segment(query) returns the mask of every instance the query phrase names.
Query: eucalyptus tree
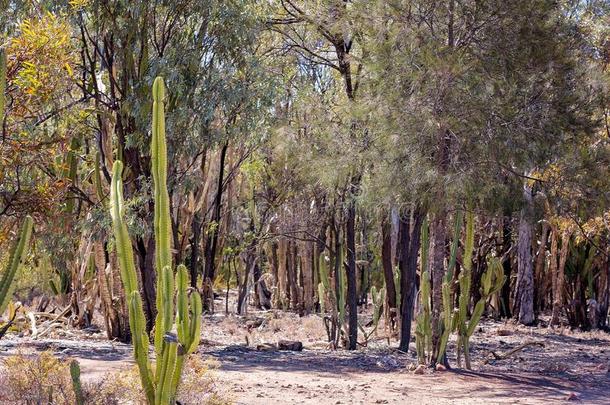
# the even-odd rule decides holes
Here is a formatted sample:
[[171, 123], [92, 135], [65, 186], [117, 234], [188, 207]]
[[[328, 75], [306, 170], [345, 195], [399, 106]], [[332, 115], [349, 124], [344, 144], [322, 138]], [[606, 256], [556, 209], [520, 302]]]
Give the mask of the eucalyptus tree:
[[337, 180], [344, 185], [345, 231], [347, 284], [348, 330], [349, 337], [348, 348], [352, 350], [356, 349], [358, 330], [357, 305], [356, 230], [356, 200], [360, 192], [360, 185], [363, 174], [359, 151], [366, 146], [365, 125], [353, 114], [354, 105], [359, 96], [359, 91], [362, 69], [362, 58], [367, 54], [366, 46], [362, 43], [360, 33], [362, 27], [358, 21], [359, 11], [369, 3], [365, 1], [331, 0], [316, 2], [281, 0], [274, 3], [276, 11], [268, 23], [271, 30], [279, 34], [283, 40], [282, 50], [298, 55], [298, 63], [313, 64], [327, 68], [334, 72], [342, 83], [342, 95], [345, 100], [339, 114], [344, 126], [339, 130], [347, 135], [346, 144], [341, 145], [339, 150], [351, 160], [348, 164], [345, 178]]
[[[152, 210], [148, 119], [151, 110], [150, 91], [152, 80], [158, 75], [164, 76], [171, 90], [166, 99], [169, 154], [169, 189], [174, 227], [174, 247], [182, 249], [185, 245], [178, 240], [192, 231], [195, 237], [190, 249], [200, 249], [199, 239], [207, 213], [213, 213], [212, 220], [218, 222], [218, 209], [206, 205], [201, 179], [207, 171], [207, 158], [218, 143], [225, 145], [232, 139], [251, 135], [258, 122], [267, 86], [261, 81], [255, 54], [256, 40], [256, 11], [249, 3], [205, 1], [196, 0], [137, 2], [114, 0], [86, 2], [79, 6], [75, 22], [79, 28], [81, 47], [81, 91], [94, 100], [96, 124], [95, 144], [99, 158], [101, 173], [107, 184], [110, 179], [109, 169], [116, 157], [125, 163], [125, 195], [131, 208], [131, 223], [136, 235], [133, 242], [143, 289], [143, 300], [149, 331], [155, 314], [154, 243], [150, 230]], [[219, 206], [226, 182], [221, 168], [214, 205]], [[196, 282], [200, 267], [198, 254], [192, 254], [196, 263], [190, 263], [192, 283]], [[206, 261], [208, 278], [214, 278], [214, 257]], [[181, 206], [190, 200], [194, 200], [193, 209], [183, 211]], [[215, 246], [216, 234], [212, 231], [208, 244]], [[216, 256], [215, 249], [208, 247], [207, 256]]]

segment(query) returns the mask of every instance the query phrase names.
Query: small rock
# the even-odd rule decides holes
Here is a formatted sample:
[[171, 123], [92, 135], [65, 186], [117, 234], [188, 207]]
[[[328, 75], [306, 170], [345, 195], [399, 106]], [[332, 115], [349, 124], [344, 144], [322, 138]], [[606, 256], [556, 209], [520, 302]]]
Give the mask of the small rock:
[[414, 374], [424, 374], [425, 368], [425, 366], [424, 365], [420, 365], [414, 370]]
[[579, 400], [579, 398], [577, 394], [573, 392], [570, 392], [565, 398], [565, 400]]
[[446, 371], [446, 367], [444, 365], [439, 363], [440, 364], [436, 364], [436, 371]]

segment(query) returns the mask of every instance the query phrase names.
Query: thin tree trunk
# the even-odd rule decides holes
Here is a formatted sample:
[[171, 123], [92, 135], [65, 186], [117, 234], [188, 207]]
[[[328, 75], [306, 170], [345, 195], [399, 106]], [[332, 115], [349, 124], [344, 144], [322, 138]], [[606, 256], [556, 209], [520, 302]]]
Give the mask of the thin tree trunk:
[[306, 241], [301, 243], [300, 255], [301, 261], [301, 268], [303, 281], [302, 285], [303, 289], [303, 310], [304, 314], [309, 314], [312, 312], [314, 303], [313, 299], [314, 295], [313, 277], [312, 254], [312, 242]]
[[208, 233], [206, 248], [204, 273], [204, 282], [213, 283], [215, 276], [215, 259], [220, 225], [221, 209], [224, 175], [224, 169], [228, 145], [228, 140], [223, 145], [220, 155], [219, 169], [217, 189], [214, 204], [214, 209], [212, 219], [212, 226]]
[[[355, 234], [355, 229], [356, 211], [354, 198], [354, 194], [352, 191], [347, 211], [346, 232], [347, 266], [347, 295], [348, 317], [348, 325], [349, 335], [348, 350], [355, 350], [357, 347], [358, 324], [357, 303], [357, 280], [356, 257]], [[352, 185], [353, 190], [356, 186]]]
[[381, 231], [382, 235], [382, 250], [381, 254], [382, 258], [383, 273], [386, 287], [386, 301], [388, 309], [389, 319], [391, 329], [394, 329], [396, 320], [397, 303], [396, 296], [396, 288], [394, 282], [394, 275], [392, 263], [392, 251], [391, 224], [387, 215], [384, 215], [382, 219]]
[[555, 303], [556, 301], [555, 297], [559, 296], [557, 288], [558, 251], [558, 232], [557, 225], [553, 224], [551, 230], [551, 245], [550, 249], [549, 272], [551, 276], [552, 280], [552, 285], [553, 307], [551, 321], [551, 326], [557, 325], [559, 322], [559, 305]]
[[544, 294], [545, 291], [544, 286], [544, 268], [546, 256], [546, 247], [550, 228], [547, 221], [543, 221], [542, 226], [542, 231], [540, 239], [540, 243], [536, 257], [535, 270], [535, 310], [540, 312], [543, 308]]
[[276, 305], [278, 308], [285, 309], [288, 307], [288, 300], [287, 302], [289, 287], [288, 280], [287, 265], [288, 241], [284, 238], [280, 238], [278, 242], [278, 247], [277, 251], [278, 259], [278, 268], [277, 291]]
[[142, 293], [144, 311], [146, 316], [146, 322], [147, 332], [151, 332], [154, 326], [154, 322], [156, 315], [156, 275], [154, 265], [154, 261], [155, 243], [153, 238], [148, 238], [147, 246], [145, 246], [143, 238], [138, 238], [136, 244], [137, 252], [139, 260], [139, 264], [140, 276], [142, 284]]
[[190, 242], [191, 247], [190, 258], [190, 283], [191, 287], [196, 288], [199, 274], [199, 249], [201, 237], [201, 228], [202, 224], [201, 217], [200, 213], [196, 212], [194, 215], [191, 228], [192, 232], [192, 236]]
[[525, 184], [523, 192], [526, 205], [522, 208], [519, 225], [518, 248], [518, 269], [517, 292], [517, 302], [519, 306], [518, 318], [519, 322], [525, 325], [529, 325], [533, 324], [535, 319], [533, 302], [534, 300], [534, 289], [532, 251], [533, 212], [533, 200], [531, 187]]
[[446, 211], [440, 208], [435, 214], [431, 229], [430, 267], [431, 271], [432, 289], [432, 312], [431, 316], [432, 324], [432, 348], [431, 362], [434, 366], [437, 361], [437, 356], [441, 333], [440, 326], [440, 316], [442, 309], [442, 283], [446, 271], [445, 267], [446, 235]]
[[399, 266], [401, 275], [400, 279], [401, 289], [401, 329], [399, 349], [407, 353], [411, 338], [411, 327], [415, 300], [417, 293], [417, 263], [421, 240], [421, 228], [425, 214], [420, 209], [416, 208], [406, 217], [401, 218], [400, 224], [401, 230], [399, 234], [401, 237], [398, 245], [401, 251]]
[[554, 290], [554, 294], [553, 311], [551, 323], [553, 325], [558, 325], [560, 314], [563, 309], [564, 301], [564, 291], [565, 275], [564, 277], [565, 266], [567, 259], [568, 252], [571, 235], [571, 231], [569, 228], [564, 230], [561, 237], [561, 247], [559, 257], [559, 263], [556, 274], [556, 287]]

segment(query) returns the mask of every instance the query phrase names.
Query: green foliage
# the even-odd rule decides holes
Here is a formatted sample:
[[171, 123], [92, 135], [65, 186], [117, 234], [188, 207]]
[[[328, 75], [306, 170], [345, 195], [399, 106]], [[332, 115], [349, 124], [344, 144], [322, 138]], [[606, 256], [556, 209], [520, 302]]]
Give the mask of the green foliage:
[[[188, 273], [186, 267], [182, 265], [178, 266], [174, 280], [172, 268], [171, 235], [171, 222], [169, 212], [169, 200], [167, 188], [167, 150], [165, 134], [164, 104], [165, 90], [162, 78], [158, 77], [153, 86], [153, 106], [152, 169], [154, 182], [155, 210], [154, 224], [155, 230], [157, 285], [157, 316], [155, 322], [155, 332], [154, 343], [157, 359], [154, 373], [148, 355], [148, 337], [145, 326], [145, 318], [140, 294], [138, 288], [132, 247], [124, 220], [122, 192], [122, 164], [120, 160], [115, 161], [113, 170], [110, 207], [117, 250], [123, 283], [128, 301], [130, 326], [134, 349], [134, 355], [139, 368], [141, 380], [149, 405], [161, 405], [174, 403], [177, 389], [181, 379], [185, 356], [195, 351], [199, 343], [201, 322], [201, 299], [198, 293], [188, 294]], [[175, 325], [177, 335], [171, 332]], [[174, 297], [176, 302], [176, 312], [174, 308]]]
[[14, 288], [14, 278], [23, 257], [26, 255], [28, 248], [33, 226], [33, 219], [28, 215], [24, 220], [19, 233], [18, 238], [10, 251], [8, 264], [0, 280], [0, 314], [2, 314], [6, 308], [11, 297], [12, 292]]

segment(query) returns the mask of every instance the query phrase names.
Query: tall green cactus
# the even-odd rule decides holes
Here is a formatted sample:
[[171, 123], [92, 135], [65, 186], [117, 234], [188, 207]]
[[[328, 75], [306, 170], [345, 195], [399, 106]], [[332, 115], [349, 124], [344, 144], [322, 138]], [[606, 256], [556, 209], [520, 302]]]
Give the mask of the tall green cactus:
[[11, 297], [14, 286], [13, 282], [20, 263], [23, 257], [26, 255], [30, 239], [32, 233], [33, 221], [31, 217], [27, 216], [22, 224], [18, 238], [14, 245], [11, 247], [10, 251], [8, 264], [0, 280], [0, 314], [2, 314], [6, 308]]
[[[149, 339], [145, 327], [145, 318], [140, 294], [138, 288], [132, 246], [124, 219], [124, 212], [122, 192], [122, 174], [123, 166], [120, 160], [115, 161], [113, 169], [110, 206], [117, 253], [121, 270], [121, 276], [126, 293], [135, 358], [139, 368], [142, 385], [149, 405], [164, 405], [174, 403], [186, 355], [195, 351], [199, 342], [202, 306], [200, 297], [198, 293], [189, 294], [188, 271], [183, 265], [178, 266], [174, 280], [172, 266], [171, 243], [171, 223], [169, 209], [169, 198], [166, 184], [167, 180], [167, 149], [165, 135], [164, 102], [165, 92], [163, 78], [157, 77], [153, 86], [153, 120], [151, 152], [154, 187], [154, 225], [156, 249], [155, 261], [157, 274], [157, 314], [155, 322], [154, 346], [157, 359], [154, 372], [148, 356]], [[177, 335], [171, 332], [175, 326]], [[174, 308], [174, 295], [177, 309]]]
[[487, 265], [487, 269], [482, 276], [481, 283], [481, 298], [476, 304], [469, 320], [468, 317], [468, 306], [470, 297], [472, 270], [472, 255], [474, 247], [474, 213], [470, 209], [466, 216], [466, 236], [463, 261], [463, 270], [459, 277], [460, 293], [457, 325], [458, 335], [457, 355], [458, 365], [461, 365], [461, 352], [464, 354], [465, 365], [467, 369], [471, 369], [470, 352], [470, 338], [479, 322], [485, 308], [486, 303], [489, 297], [501, 289], [505, 280], [502, 267], [501, 259], [494, 257], [488, 258]]
[[77, 405], [85, 405], [85, 400], [84, 395], [80, 378], [80, 366], [78, 360], [72, 360], [70, 363], [70, 372], [72, 381], [72, 385], [75, 396], [76, 402]]
[[454, 230], [450, 256], [448, 265], [448, 269], [442, 287], [442, 293], [443, 311], [442, 318], [443, 326], [437, 356], [440, 362], [444, 357], [447, 344], [451, 332], [456, 328], [457, 318], [454, 314], [451, 284], [453, 277], [453, 271], [455, 268], [457, 260], [457, 253], [463, 218], [463, 212], [459, 210], [455, 213], [454, 222]]

